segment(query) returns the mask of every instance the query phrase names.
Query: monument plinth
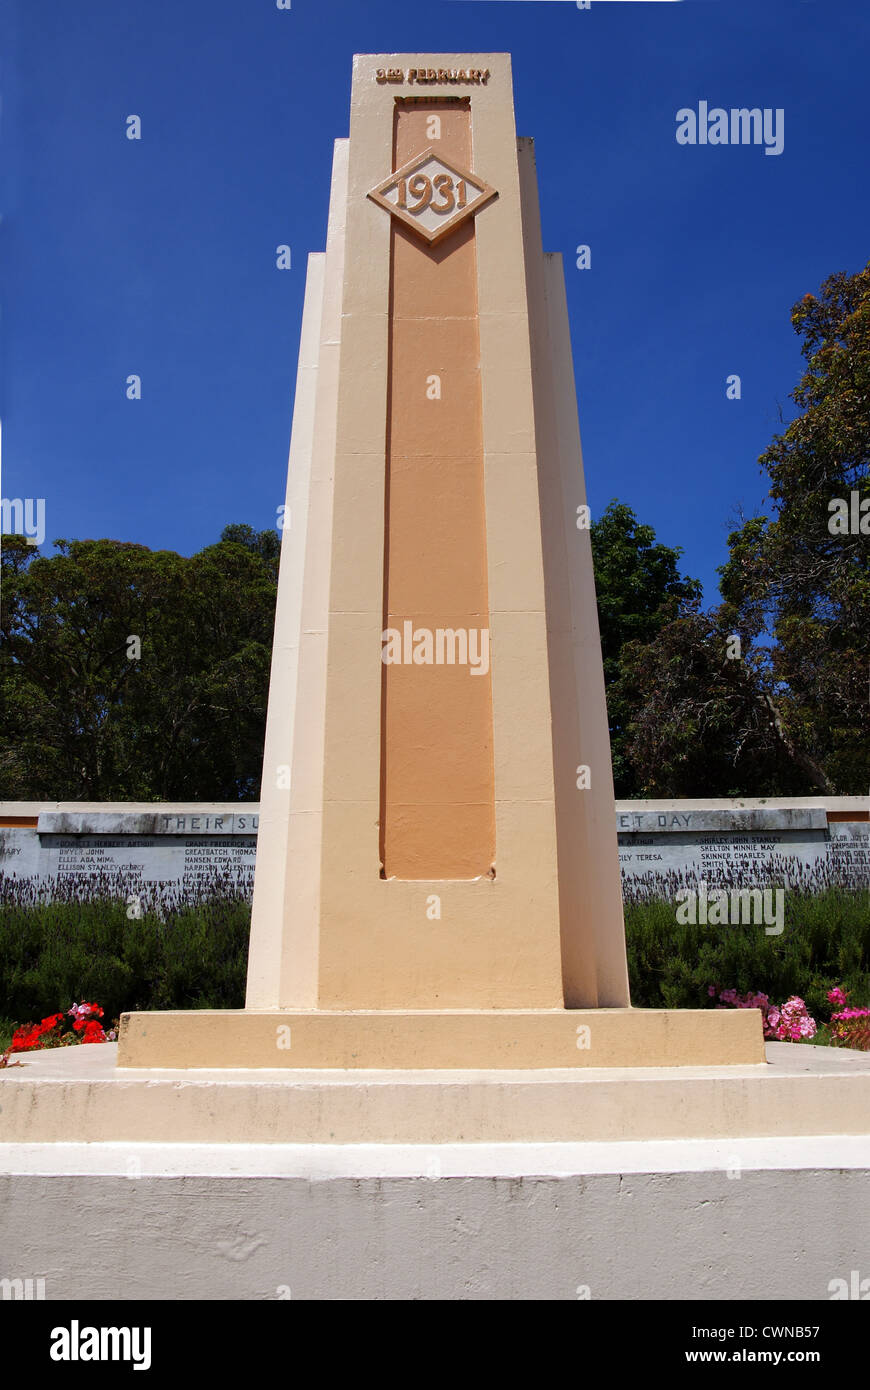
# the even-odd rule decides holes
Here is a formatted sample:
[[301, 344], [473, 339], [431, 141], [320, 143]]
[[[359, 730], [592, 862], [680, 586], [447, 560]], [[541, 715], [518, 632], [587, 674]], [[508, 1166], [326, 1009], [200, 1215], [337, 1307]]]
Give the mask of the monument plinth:
[[509, 57], [498, 55], [359, 56], [355, 59], [349, 139], [336, 142], [326, 252], [309, 258], [292, 438], [263, 776], [246, 1007], [242, 1013], [132, 1014], [121, 1020], [120, 1067], [540, 1068], [764, 1062], [760, 1017], [756, 1013], [630, 1010], [605, 694], [561, 258], [542, 251], [533, 147], [516, 137]]

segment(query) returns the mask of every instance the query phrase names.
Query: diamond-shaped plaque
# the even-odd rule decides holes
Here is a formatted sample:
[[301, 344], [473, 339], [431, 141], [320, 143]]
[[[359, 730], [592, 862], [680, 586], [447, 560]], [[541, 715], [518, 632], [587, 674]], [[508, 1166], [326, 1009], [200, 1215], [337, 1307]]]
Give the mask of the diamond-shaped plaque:
[[496, 196], [496, 190], [477, 176], [445, 159], [433, 146], [391, 175], [367, 195], [406, 225], [412, 228], [430, 244], [439, 241]]

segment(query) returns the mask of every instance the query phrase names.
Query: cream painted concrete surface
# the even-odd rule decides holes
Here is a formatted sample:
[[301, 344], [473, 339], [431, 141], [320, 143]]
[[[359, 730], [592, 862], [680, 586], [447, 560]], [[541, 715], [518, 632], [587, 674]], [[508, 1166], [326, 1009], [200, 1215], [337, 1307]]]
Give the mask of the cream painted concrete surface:
[[726, 1139], [870, 1134], [870, 1055], [787, 1044], [768, 1044], [769, 1064], [722, 1067], [553, 1069], [484, 1071], [200, 1070], [125, 1070], [116, 1068], [114, 1044], [27, 1055], [20, 1066], [0, 1071], [0, 1143], [93, 1142], [425, 1144], [442, 1143], [631, 1142], [641, 1140]]
[[764, 1044], [760, 1014], [753, 1010], [576, 1009], [465, 1010], [461, 1009], [334, 1011], [320, 1009], [304, 1011], [172, 1011], [121, 1015], [118, 1068], [197, 1068], [206, 1067], [363, 1069], [546, 1068], [722, 1066], [764, 1062]]

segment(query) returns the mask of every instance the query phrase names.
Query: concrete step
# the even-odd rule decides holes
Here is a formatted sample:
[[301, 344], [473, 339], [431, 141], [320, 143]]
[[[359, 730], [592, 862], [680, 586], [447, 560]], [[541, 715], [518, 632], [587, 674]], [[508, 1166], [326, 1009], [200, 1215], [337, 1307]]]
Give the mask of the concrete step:
[[105, 1044], [23, 1055], [22, 1065], [0, 1071], [0, 1143], [99, 1142], [269, 1144], [587, 1142], [870, 1134], [870, 1054], [790, 1044], [767, 1044], [767, 1064], [721, 1067], [377, 1071], [331, 1069], [141, 1070], [117, 1068], [117, 1045]]

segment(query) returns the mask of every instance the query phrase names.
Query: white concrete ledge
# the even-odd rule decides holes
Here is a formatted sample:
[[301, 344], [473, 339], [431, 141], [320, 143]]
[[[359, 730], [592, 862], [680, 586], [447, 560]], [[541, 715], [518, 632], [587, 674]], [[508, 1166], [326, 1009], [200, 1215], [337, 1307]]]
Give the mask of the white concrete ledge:
[[827, 1169], [870, 1170], [870, 1135], [790, 1137], [771, 1139], [645, 1141], [610, 1143], [348, 1144], [228, 1144], [92, 1143], [0, 1144], [0, 1174], [63, 1177], [134, 1177], [302, 1178], [311, 1182], [382, 1177], [437, 1180], [452, 1178], [556, 1178], [602, 1174], [723, 1173], [736, 1177], [749, 1172]]
[[0, 1071], [0, 1144], [85, 1142], [270, 1144], [619, 1143], [647, 1140], [766, 1138], [870, 1134], [870, 1054], [786, 1044], [769, 1044], [770, 1063], [752, 1066], [508, 1071], [389, 1071], [149, 1070], [115, 1069], [115, 1045], [106, 1044], [25, 1055], [22, 1066]]

